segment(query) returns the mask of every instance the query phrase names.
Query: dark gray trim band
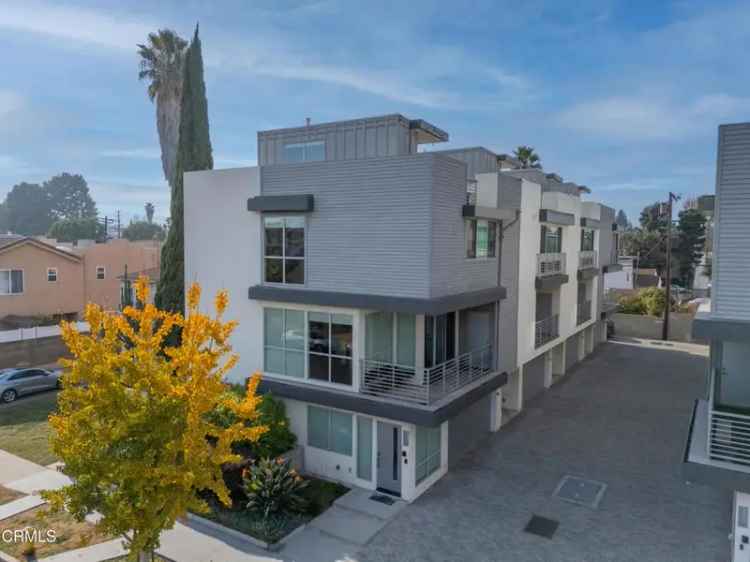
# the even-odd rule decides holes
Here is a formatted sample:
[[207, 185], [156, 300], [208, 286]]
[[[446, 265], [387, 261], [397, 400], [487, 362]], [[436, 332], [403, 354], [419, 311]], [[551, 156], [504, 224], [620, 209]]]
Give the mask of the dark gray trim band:
[[516, 218], [516, 212], [513, 210], [471, 205], [463, 205], [462, 214], [464, 218], [476, 218], [503, 221], [510, 221]]
[[538, 290], [548, 290], [555, 289], [559, 287], [563, 284], [569, 282], [569, 276], [566, 274], [557, 274], [541, 277], [536, 277], [535, 284], [535, 288]]
[[601, 228], [601, 223], [599, 220], [585, 217], [580, 217], [580, 226], [583, 227], [597, 229]]
[[539, 221], [542, 222], [568, 226], [575, 224], [575, 216], [572, 214], [549, 209], [540, 209]]
[[412, 405], [384, 399], [377, 399], [352, 392], [330, 389], [303, 383], [292, 383], [267, 377], [262, 379], [259, 388], [260, 394], [271, 393], [276, 396], [366, 414], [429, 427], [434, 427], [447, 420], [488, 394], [507, 383], [508, 377], [507, 372], [499, 372], [483, 383], [465, 392], [456, 394], [454, 398], [431, 406]]
[[599, 268], [590, 267], [583, 269], [579, 269], [577, 273], [577, 277], [579, 281], [591, 279], [599, 274]]
[[504, 299], [507, 291], [504, 287], [498, 286], [487, 289], [430, 299], [334, 292], [257, 285], [249, 288], [249, 299], [256, 300], [365, 309], [373, 309], [391, 312], [399, 312], [436, 315], [455, 310], [479, 306]]
[[604, 273], [610, 273], [615, 272], [622, 271], [623, 267], [622, 264], [616, 263], [618, 264], [608, 264], [603, 266], [602, 269]]
[[750, 321], [723, 319], [713, 317], [707, 312], [698, 312], [693, 319], [692, 328], [692, 337], [695, 339], [713, 339], [729, 341], [750, 341]]
[[256, 196], [248, 199], [247, 204], [248, 211], [265, 212], [310, 212], [314, 210], [314, 196], [311, 194], [302, 194], [300, 195], [276, 195]]

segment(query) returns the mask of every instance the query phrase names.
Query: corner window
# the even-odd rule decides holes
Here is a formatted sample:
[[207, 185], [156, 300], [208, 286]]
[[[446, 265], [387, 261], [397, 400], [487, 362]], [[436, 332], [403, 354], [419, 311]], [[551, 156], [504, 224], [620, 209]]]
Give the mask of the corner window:
[[317, 448], [352, 457], [353, 443], [353, 415], [346, 413], [309, 405], [307, 418], [308, 438], [308, 445]]
[[353, 331], [353, 319], [352, 315], [273, 308], [264, 308], [264, 372], [317, 380], [351, 386], [352, 381]]
[[562, 253], [562, 227], [552, 227], [545, 225], [541, 225], [541, 236], [540, 253], [544, 254], [549, 253]]
[[593, 229], [581, 228], [581, 244], [580, 251], [594, 251], [595, 232]]
[[58, 279], [58, 272], [57, 268], [48, 268], [47, 271], [47, 281], [50, 282], [56, 282]]
[[22, 294], [24, 290], [23, 270], [14, 270], [6, 269], [4, 270], [0, 270], [0, 295]]
[[99, 280], [104, 280], [106, 276], [106, 271], [104, 266], [97, 266], [96, 269], [96, 279]]
[[292, 163], [297, 162], [321, 161], [325, 160], [325, 141], [314, 141], [286, 144], [283, 148], [283, 158], [284, 162]]
[[425, 427], [417, 426], [416, 431], [416, 458], [415, 462], [416, 482], [418, 484], [430, 475], [439, 469], [441, 461], [441, 427]]
[[304, 260], [305, 252], [305, 218], [301, 216], [287, 217], [269, 216], [264, 218], [264, 279], [266, 283], [304, 284], [305, 276]]
[[496, 257], [497, 236], [497, 223], [493, 221], [481, 220], [467, 220], [465, 228], [466, 254], [466, 258], [492, 258]]

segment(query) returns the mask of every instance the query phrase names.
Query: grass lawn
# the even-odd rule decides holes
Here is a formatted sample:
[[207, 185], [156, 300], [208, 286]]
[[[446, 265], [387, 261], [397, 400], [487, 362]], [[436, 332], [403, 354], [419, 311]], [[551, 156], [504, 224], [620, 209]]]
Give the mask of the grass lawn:
[[45, 466], [58, 460], [50, 450], [48, 439], [50, 430], [47, 421], [48, 415], [56, 409], [57, 391], [49, 391], [25, 397], [19, 398], [13, 403], [0, 405], [0, 448], [31, 461]]
[[67, 512], [55, 513], [44, 516], [40, 516], [48, 507], [42, 506], [0, 521], [0, 550], [17, 558], [21, 558], [23, 552], [28, 543], [21, 541], [16, 542], [12, 540], [8, 541], [4, 538], [9, 534], [2, 531], [31, 528], [38, 531], [39, 537], [46, 538], [48, 530], [54, 530], [56, 540], [52, 542], [35, 541], [37, 558], [43, 558], [54, 554], [103, 542], [112, 539], [97, 530], [94, 525], [84, 521], [79, 523]]
[[242, 504], [227, 508], [217, 500], [213, 499], [208, 500], [211, 512], [198, 514], [200, 516], [268, 543], [275, 543], [299, 526], [313, 519], [329, 508], [334, 501], [350, 489], [345, 486], [311, 477], [305, 477], [309, 483], [303, 494], [308, 502], [308, 508], [305, 513], [271, 517], [267, 520], [263, 520], [259, 515], [246, 509]]
[[24, 494], [11, 489], [0, 486], [0, 505], [7, 503], [16, 499], [18, 499], [24, 496]]

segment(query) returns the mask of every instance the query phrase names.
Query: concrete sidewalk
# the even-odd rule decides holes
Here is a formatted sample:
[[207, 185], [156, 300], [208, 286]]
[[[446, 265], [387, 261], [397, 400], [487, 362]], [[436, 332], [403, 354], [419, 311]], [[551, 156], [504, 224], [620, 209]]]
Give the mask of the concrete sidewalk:
[[26, 460], [0, 449], [0, 485], [27, 477], [33, 474], [47, 470], [45, 467]]

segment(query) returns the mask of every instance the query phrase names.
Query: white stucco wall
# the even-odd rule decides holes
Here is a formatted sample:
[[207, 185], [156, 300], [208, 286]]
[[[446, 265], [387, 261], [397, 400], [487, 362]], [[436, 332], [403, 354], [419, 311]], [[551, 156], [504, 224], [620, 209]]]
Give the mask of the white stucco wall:
[[231, 338], [233, 349], [241, 358], [227, 378], [234, 382], [241, 382], [255, 371], [262, 369], [262, 312], [259, 303], [248, 299], [248, 287], [260, 283], [261, 248], [260, 244], [261, 226], [259, 214], [247, 211], [247, 198], [260, 194], [259, 171], [257, 167], [194, 172], [185, 173], [184, 185], [185, 217], [185, 272], [186, 286], [197, 280], [203, 289], [201, 307], [205, 311], [213, 311], [213, 297], [219, 289], [228, 290], [230, 301], [224, 318], [240, 322]]

